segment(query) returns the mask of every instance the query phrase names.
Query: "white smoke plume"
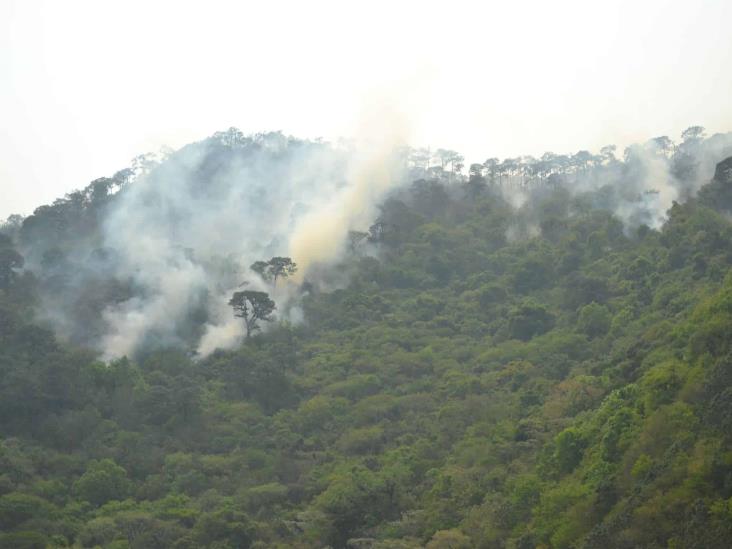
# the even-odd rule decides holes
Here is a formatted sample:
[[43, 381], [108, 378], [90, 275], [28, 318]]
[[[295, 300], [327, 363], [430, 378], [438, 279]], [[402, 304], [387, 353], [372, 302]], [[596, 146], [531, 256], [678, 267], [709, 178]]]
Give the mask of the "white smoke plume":
[[[551, 160], [525, 164], [522, 176], [524, 184], [510, 184], [499, 188], [501, 195], [519, 214], [532, 215], [532, 205], [545, 194], [548, 188], [556, 186], [563, 188], [573, 197], [582, 197], [598, 208], [611, 211], [622, 221], [626, 231], [630, 234], [642, 224], [654, 229], [660, 229], [667, 218], [667, 213], [675, 201], [681, 202], [695, 195], [712, 177], [716, 163], [732, 154], [732, 133], [718, 134], [706, 139], [701, 135], [686, 136], [682, 142], [676, 145], [666, 137], [655, 138], [643, 144], [633, 145], [625, 150], [623, 160], [582, 151], [574, 155], [559, 156], [547, 153]], [[531, 167], [547, 170], [553, 170], [551, 177], [540, 180], [531, 174]], [[506, 236], [510, 240], [528, 236], [512, 228]]]
[[[296, 323], [303, 315], [294, 298], [303, 280], [329, 286], [342, 283], [348, 275], [327, 268], [343, 256], [349, 230], [367, 230], [376, 217], [378, 207], [393, 189], [415, 176], [415, 161], [405, 154], [409, 127], [402, 117], [384, 108], [384, 101], [365, 116], [354, 142], [337, 146], [317, 141], [303, 141], [275, 133], [246, 136], [234, 128], [155, 159], [148, 156], [137, 162], [137, 179], [115, 179], [115, 192], [100, 194], [101, 205], [92, 214], [102, 223], [98, 229], [81, 228], [74, 238], [55, 239], [51, 223], [78, 209], [73, 204], [97, 201], [94, 183], [81, 194], [77, 193], [29, 218], [19, 228], [29, 269], [44, 273], [44, 315], [59, 333], [87, 345], [97, 345], [107, 359], [154, 347], [183, 346], [204, 355], [240, 344], [244, 328], [227, 304], [232, 294], [246, 282], [248, 288], [269, 292], [276, 301], [278, 318]], [[553, 154], [520, 170], [514, 164], [500, 191], [517, 212], [514, 221], [505, 234], [509, 241], [537, 236], [540, 230], [535, 209], [559, 185], [570, 198], [581, 198], [596, 207], [614, 212], [630, 231], [642, 224], [659, 229], [673, 201], [691, 197], [711, 176], [715, 163], [732, 153], [732, 133], [684, 140], [672, 154], [659, 148], [656, 141], [628, 148], [623, 161], [607, 156], [573, 163]], [[248, 269], [254, 261], [289, 255], [300, 267], [293, 282], [280, 281], [276, 289]], [[416, 177], [437, 177], [453, 197], [463, 197], [465, 178], [455, 171], [434, 170], [421, 159]], [[529, 184], [511, 182], [515, 177], [528, 178]], [[403, 190], [399, 193], [407, 202], [411, 191]]]
[[[275, 291], [247, 268], [255, 261], [278, 255], [290, 255], [299, 266], [298, 280], [307, 275], [312, 265], [325, 264], [340, 257], [349, 228], [369, 226], [376, 206], [387, 191], [399, 182], [399, 165], [393, 156], [396, 145], [402, 142], [401, 123], [394, 123], [373, 142], [361, 141], [347, 148], [295, 140], [279, 134], [266, 134], [248, 138], [233, 130], [176, 152], [120, 192], [104, 226], [104, 246], [116, 251], [118, 277], [130, 280], [137, 295], [103, 311], [107, 330], [100, 344], [106, 359], [130, 354], [154, 341], [156, 345], [175, 345], [199, 336], [198, 353], [205, 355], [220, 347], [232, 347], [241, 341], [243, 327], [228, 305], [231, 294], [245, 282], [249, 288], [272, 293], [281, 315], [287, 315], [287, 304], [294, 290], [281, 282]], [[190, 318], [206, 319], [194, 326]]]
[[[371, 114], [370, 123], [364, 123], [359, 133], [360, 138], [352, 152], [348, 166], [347, 183], [332, 196], [303, 216], [295, 226], [288, 245], [289, 253], [300, 265], [300, 277], [304, 276], [312, 265], [327, 263], [341, 254], [349, 230], [367, 228], [374, 217], [376, 207], [385, 194], [405, 177], [404, 158], [398, 154], [406, 145], [407, 126], [403, 118], [394, 113], [376, 112]], [[380, 121], [377, 126], [373, 121]]]

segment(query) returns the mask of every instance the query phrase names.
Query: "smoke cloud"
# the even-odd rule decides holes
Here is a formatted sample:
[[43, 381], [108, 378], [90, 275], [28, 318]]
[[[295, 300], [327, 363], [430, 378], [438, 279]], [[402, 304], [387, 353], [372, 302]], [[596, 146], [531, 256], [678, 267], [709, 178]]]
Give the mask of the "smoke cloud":
[[[451, 151], [437, 150], [437, 163], [425, 159], [425, 152], [406, 148], [409, 124], [381, 104], [365, 114], [356, 141], [334, 145], [318, 141], [297, 140], [277, 132], [246, 136], [234, 128], [158, 157], [143, 156], [136, 161], [133, 171], [70, 195], [13, 226], [29, 269], [40, 274], [44, 294], [42, 314], [62, 336], [86, 345], [96, 345], [107, 360], [155, 347], [185, 347], [203, 355], [241, 343], [244, 328], [227, 304], [233, 292], [243, 287], [267, 292], [276, 300], [278, 318], [296, 322], [303, 317], [297, 303], [298, 283], [305, 280], [331, 286], [339, 275], [327, 267], [342, 259], [349, 230], [367, 230], [377, 216], [378, 206], [398, 187], [402, 197], [410, 195], [403, 184], [419, 178], [438, 181], [453, 196], [464, 195], [467, 178], [460, 174], [462, 157]], [[594, 156], [584, 151], [571, 156], [545, 155], [540, 159], [510, 159], [471, 166], [471, 177], [478, 174], [512, 205], [517, 213], [505, 231], [509, 241], [537, 236], [541, 230], [537, 221], [541, 200], [559, 187], [571, 197], [615, 213], [630, 231], [642, 224], [659, 229], [674, 201], [691, 197], [710, 179], [716, 162], [732, 154], [732, 134], [718, 134], [707, 139], [693, 132], [672, 148], [661, 138], [626, 149], [621, 161], [610, 150]], [[279, 282], [276, 288], [248, 268], [252, 263], [275, 256], [290, 256], [300, 267], [292, 283]]]
[[[300, 265], [299, 277], [306, 275], [310, 267], [317, 264], [326, 264], [341, 254], [349, 230], [367, 228], [374, 216], [376, 206], [391, 189], [404, 179], [406, 168], [403, 155], [398, 154], [406, 147], [407, 125], [403, 118], [392, 112], [386, 113], [382, 111], [371, 113], [371, 123], [364, 122], [359, 132], [360, 138], [356, 143], [351, 155], [346, 178], [348, 183], [320, 205], [312, 209], [297, 222], [289, 241], [289, 253]], [[373, 121], [381, 121], [376, 126]]]
[[379, 126], [363, 125], [355, 142], [334, 146], [321, 142], [301, 141], [275, 133], [246, 137], [234, 129], [168, 154], [164, 161], [148, 166], [136, 181], [119, 191], [102, 227], [103, 246], [116, 252], [116, 277], [130, 281], [134, 296], [104, 309], [101, 315], [106, 328], [99, 344], [106, 359], [130, 354], [154, 341], [159, 346], [176, 346], [199, 337], [198, 352], [204, 356], [217, 348], [235, 346], [242, 338], [242, 325], [227, 305], [232, 293], [246, 283], [248, 288], [269, 292], [277, 302], [279, 316], [297, 321], [299, 313], [288, 305], [295, 289], [281, 282], [276, 289], [248, 269], [252, 262], [278, 255], [290, 256], [300, 266], [295, 281], [303, 280], [313, 266], [327, 264], [339, 258], [349, 229], [369, 227], [375, 208], [386, 192], [402, 181], [403, 167], [395, 150], [404, 142], [406, 124], [396, 116], [381, 112], [369, 119], [381, 121]]

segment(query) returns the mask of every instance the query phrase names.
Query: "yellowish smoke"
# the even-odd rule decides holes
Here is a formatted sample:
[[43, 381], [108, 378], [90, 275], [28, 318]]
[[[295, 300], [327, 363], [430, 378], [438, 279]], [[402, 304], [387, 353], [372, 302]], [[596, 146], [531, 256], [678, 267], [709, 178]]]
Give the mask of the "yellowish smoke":
[[384, 101], [369, 109], [360, 126], [347, 184], [329, 200], [305, 215], [297, 225], [289, 241], [289, 254], [298, 264], [299, 270], [295, 281], [301, 280], [312, 265], [330, 262], [339, 256], [342, 251], [349, 230], [367, 227], [374, 218], [376, 206], [388, 191], [399, 182], [403, 164], [399, 158], [398, 151], [407, 140], [407, 125], [404, 116], [396, 112]]

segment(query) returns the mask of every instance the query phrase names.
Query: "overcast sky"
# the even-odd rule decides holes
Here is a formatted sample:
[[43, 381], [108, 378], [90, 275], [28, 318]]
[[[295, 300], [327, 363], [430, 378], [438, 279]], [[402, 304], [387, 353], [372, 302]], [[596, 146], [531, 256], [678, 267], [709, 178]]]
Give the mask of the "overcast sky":
[[407, 122], [412, 144], [460, 150], [469, 162], [522, 154], [563, 153], [615, 143], [619, 146], [665, 134], [676, 138], [683, 128], [699, 123], [712, 132], [732, 130], [732, 0], [662, 1], [562, 1], [440, 2], [206, 1], [104, 0], [84, 1], [0, 0], [0, 220], [12, 213], [28, 214], [37, 206], [129, 165], [132, 157], [167, 145], [176, 147], [235, 125], [246, 133], [277, 130], [300, 137], [352, 137], [364, 112], [397, 111]]

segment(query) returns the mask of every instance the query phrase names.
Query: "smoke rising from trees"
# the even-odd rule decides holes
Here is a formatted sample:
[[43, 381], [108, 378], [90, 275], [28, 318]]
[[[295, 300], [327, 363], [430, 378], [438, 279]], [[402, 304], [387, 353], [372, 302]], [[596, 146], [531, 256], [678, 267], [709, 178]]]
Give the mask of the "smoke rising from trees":
[[[425, 211], [437, 210], [449, 196], [477, 196], [488, 189], [512, 205], [516, 213], [505, 229], [506, 240], [530, 238], [547, 229], [538, 222], [545, 195], [563, 188], [568, 198], [562, 205], [571, 215], [571, 203], [578, 200], [615, 213], [629, 234], [642, 225], [658, 229], [672, 204], [694, 195], [711, 177], [716, 162], [732, 154], [732, 133], [705, 137], [702, 128], [690, 127], [676, 144], [665, 136], [628, 148], [619, 159], [613, 147], [605, 147], [597, 155], [584, 150], [572, 155], [545, 154], [540, 158], [491, 159], [471, 165], [463, 176], [463, 157], [452, 150], [415, 150], [404, 146], [407, 125], [396, 122], [389, 128], [363, 132], [368, 137], [357, 144], [337, 144], [300, 140], [274, 133], [246, 136], [234, 128], [178, 150], [139, 157], [130, 169], [97, 181], [22, 220], [13, 218], [3, 228], [18, 241], [28, 270], [37, 274], [44, 298], [38, 313], [66, 338], [99, 348], [108, 359], [152, 347], [182, 346], [206, 355], [218, 348], [235, 346], [243, 337], [242, 325], [228, 305], [233, 293], [242, 289], [272, 293], [279, 318], [295, 321], [302, 315], [296, 303], [304, 281], [318, 284], [337, 275], [327, 269], [361, 245], [376, 253], [379, 242], [406, 222], [394, 207], [389, 221], [380, 205], [390, 196], [420, 204]], [[279, 281], [275, 288], [249, 267], [259, 260], [289, 256], [300, 268], [291, 279]], [[355, 244], [348, 239], [353, 234], [370, 235]]]

